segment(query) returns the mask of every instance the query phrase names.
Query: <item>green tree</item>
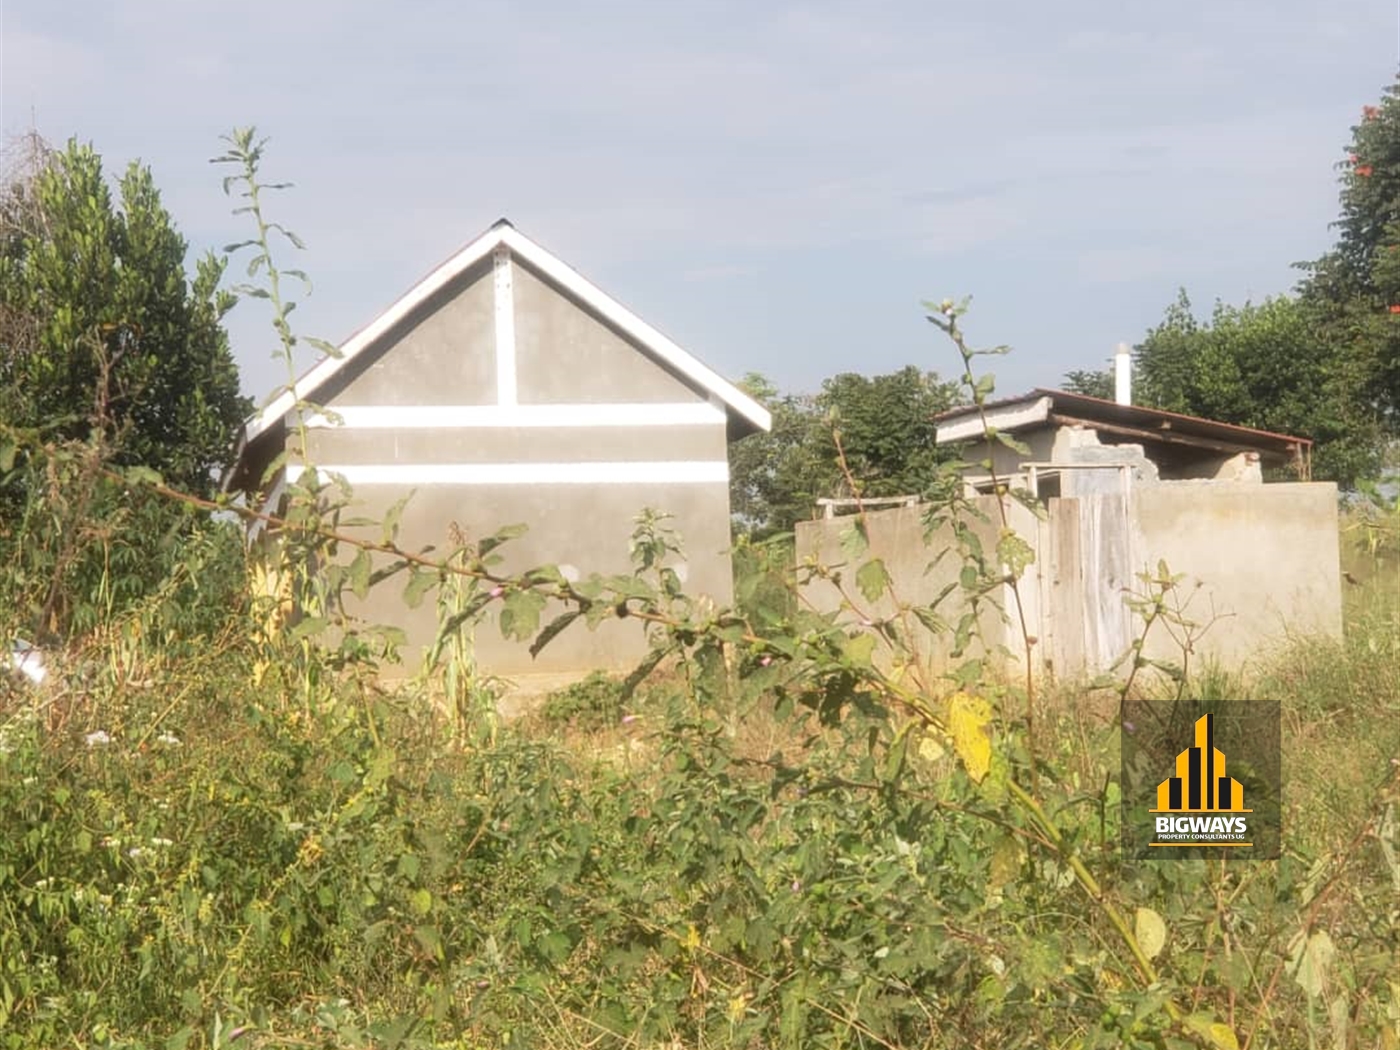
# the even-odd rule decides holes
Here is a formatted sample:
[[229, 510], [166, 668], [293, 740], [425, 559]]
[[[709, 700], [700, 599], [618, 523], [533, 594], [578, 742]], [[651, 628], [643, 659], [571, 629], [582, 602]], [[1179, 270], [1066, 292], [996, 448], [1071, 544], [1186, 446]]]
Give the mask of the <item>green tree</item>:
[[1105, 400], [1113, 400], [1115, 395], [1113, 371], [1106, 368], [1099, 370], [1072, 370], [1066, 373], [1064, 387], [1067, 391]]
[[[227, 463], [234, 434], [248, 407], [238, 393], [238, 377], [220, 321], [234, 297], [218, 289], [224, 264], [208, 255], [189, 277], [184, 266], [187, 246], [165, 211], [148, 169], [134, 163], [111, 191], [96, 152], [75, 142], [56, 153], [31, 136], [19, 174], [0, 190], [0, 559], [8, 568], [0, 578], [0, 638], [10, 628], [45, 641], [80, 635], [158, 593], [166, 600], [188, 570], [188, 552], [212, 542], [231, 566], [241, 560], [238, 530], [123, 478], [122, 467], [152, 468], [173, 485], [200, 494], [213, 489], [213, 471]], [[208, 597], [218, 580], [193, 580], [195, 589]]]
[[737, 531], [759, 539], [791, 530], [796, 522], [811, 518], [818, 498], [853, 495], [838, 455], [837, 436], [851, 476], [864, 496], [924, 495], [934, 482], [937, 465], [952, 455], [936, 445], [935, 415], [957, 404], [957, 384], [944, 382], [936, 375], [908, 365], [896, 373], [871, 377], [846, 372], [826, 379], [817, 395], [781, 394], [766, 378], [751, 373], [740, 385], [768, 406], [774, 417], [771, 432], [745, 438], [731, 451], [731, 503]]
[[[1162, 320], [1134, 349], [1134, 401], [1138, 404], [1254, 428], [1309, 437], [1315, 441], [1314, 475], [1348, 486], [1376, 471], [1383, 437], [1375, 416], [1368, 417], [1345, 379], [1338, 374], [1339, 357], [1311, 303], [1302, 297], [1282, 296], [1238, 307], [1217, 302], [1209, 321], [1199, 321], [1184, 289], [1167, 309]], [[1096, 385], [1111, 387], [1111, 373], [1072, 373], [1078, 380], [1071, 388], [1094, 394]]]
[[117, 465], [142, 465], [159, 471], [170, 483], [195, 491], [209, 491], [213, 471], [227, 463], [235, 433], [250, 405], [239, 395], [237, 371], [220, 321], [235, 299], [218, 288], [224, 264], [210, 253], [198, 261], [192, 278], [184, 269], [188, 246], [162, 205], [149, 169], [133, 162], [119, 181], [115, 201], [96, 151], [73, 140], [62, 152], [49, 151], [32, 139], [30, 165], [0, 196], [0, 417], [14, 427], [38, 430], [52, 440], [87, 438], [95, 423], [103, 430]]
[[1341, 214], [1337, 222], [1338, 240], [1331, 251], [1307, 267], [1300, 294], [1315, 313], [1330, 345], [1335, 348], [1333, 383], [1351, 396], [1354, 413], [1366, 421], [1375, 420], [1393, 437], [1400, 422], [1400, 83], [1392, 83], [1384, 92], [1379, 104], [1364, 106], [1360, 122], [1353, 126], [1346, 160], [1339, 166]]

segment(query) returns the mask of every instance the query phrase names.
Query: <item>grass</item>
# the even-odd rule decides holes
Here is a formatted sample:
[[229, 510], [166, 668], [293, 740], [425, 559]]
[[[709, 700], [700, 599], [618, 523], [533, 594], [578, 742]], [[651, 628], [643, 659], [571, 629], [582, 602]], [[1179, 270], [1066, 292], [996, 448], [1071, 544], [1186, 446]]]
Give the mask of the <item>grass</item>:
[[[252, 674], [265, 657], [233, 623], [177, 653], [119, 624], [59, 667], [54, 690], [0, 693], [0, 952], [0, 1048], [99, 1046], [186, 1050], [287, 1046], [835, 1046], [1186, 1046], [1112, 944], [1115, 934], [988, 786], [971, 785], [952, 754], [933, 759], [916, 748], [897, 764], [896, 719], [850, 717], [834, 727], [782, 711], [767, 692], [746, 703], [698, 702], [692, 667], [672, 666], [624, 701], [619, 681], [598, 674], [556, 694], [490, 742], [473, 742], [410, 690], [385, 696], [363, 676], [343, 676], [328, 708], [306, 709], [277, 678]], [[1249, 684], [1223, 668], [1202, 667], [1189, 692], [1202, 700], [1275, 696], [1284, 708], [1285, 858], [1276, 866], [1122, 865], [1105, 790], [1117, 773], [1119, 732], [1110, 705], [1068, 689], [1045, 696], [1037, 746], [1048, 808], [1128, 916], [1145, 907], [1164, 920], [1169, 941], [1157, 961], [1173, 996], [1244, 1035], [1263, 1017], [1253, 1048], [1383, 1044], [1383, 1031], [1399, 1039], [1383, 974], [1394, 971], [1393, 869], [1369, 820], [1379, 811], [1378, 786], [1400, 752], [1400, 592], [1390, 562], [1350, 552], [1345, 640], [1297, 640]], [[1327, 933], [1338, 954], [1319, 969], [1327, 994], [1311, 995], [1287, 963], [1303, 927]], [[996, 760], [1019, 763], [1016, 715], [996, 724]], [[1353, 1020], [1349, 1044], [1334, 1029], [1338, 1002]]]

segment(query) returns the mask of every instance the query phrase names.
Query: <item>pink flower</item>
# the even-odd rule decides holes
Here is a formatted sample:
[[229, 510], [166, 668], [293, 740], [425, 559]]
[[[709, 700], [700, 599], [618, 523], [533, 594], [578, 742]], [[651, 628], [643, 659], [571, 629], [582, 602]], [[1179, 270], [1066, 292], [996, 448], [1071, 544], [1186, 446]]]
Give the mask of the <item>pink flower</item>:
[[501, 597], [504, 593], [504, 587], [499, 585], [498, 585], [489, 592], [488, 597], [493, 599]]
[[772, 657], [769, 655], [764, 655], [759, 661], [760, 666], [767, 667], [772, 663]]

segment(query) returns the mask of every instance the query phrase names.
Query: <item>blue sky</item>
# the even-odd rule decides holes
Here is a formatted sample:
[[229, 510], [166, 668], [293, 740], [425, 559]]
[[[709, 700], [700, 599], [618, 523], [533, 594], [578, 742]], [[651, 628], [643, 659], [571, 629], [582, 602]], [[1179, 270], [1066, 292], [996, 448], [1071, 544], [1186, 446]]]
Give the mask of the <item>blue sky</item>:
[[[296, 182], [272, 207], [309, 245], [294, 263], [311, 272], [317, 288], [294, 315], [303, 332], [339, 342], [502, 214], [725, 375], [761, 370], [787, 390], [810, 390], [836, 371], [887, 372], [909, 363], [949, 373], [956, 362], [920, 310], [920, 300], [971, 294], [973, 339], [1015, 347], [996, 367], [1000, 392], [1057, 383], [1067, 369], [1100, 365], [1119, 340], [1138, 341], [1183, 286], [1200, 308], [1287, 291], [1297, 277], [1290, 264], [1325, 251], [1337, 210], [1335, 165], [1364, 104], [1374, 102], [1397, 69], [1397, 0], [1177, 0], [1173, 3], [867, 0], [856, 2], [437, 2], [125, 0], [0, 0], [0, 130], [92, 141], [114, 170], [134, 157], [147, 162], [193, 248], [217, 247], [246, 235], [208, 162], [227, 128], [251, 123], [271, 137], [266, 175]], [[265, 316], [253, 301], [239, 306], [229, 322], [247, 391], [259, 397], [280, 379]]]

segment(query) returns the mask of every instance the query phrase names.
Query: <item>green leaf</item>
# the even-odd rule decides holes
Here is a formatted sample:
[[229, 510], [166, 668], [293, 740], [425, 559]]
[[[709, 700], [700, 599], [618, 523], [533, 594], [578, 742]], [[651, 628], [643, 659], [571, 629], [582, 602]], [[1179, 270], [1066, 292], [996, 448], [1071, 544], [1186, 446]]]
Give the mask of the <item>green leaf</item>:
[[619, 698], [621, 702], [629, 701], [639, 686], [655, 669], [665, 657], [675, 650], [673, 646], [660, 646], [653, 649], [628, 675], [621, 684], [619, 691]]
[[163, 485], [163, 479], [160, 473], [148, 467], [138, 465], [125, 468], [124, 477], [130, 485]]
[[504, 637], [523, 641], [528, 639], [538, 630], [540, 615], [547, 601], [544, 596], [532, 590], [513, 590], [505, 596], [499, 618], [500, 629]]
[[876, 557], [862, 565], [857, 572], [856, 577], [857, 585], [867, 601], [874, 602], [884, 595], [891, 585], [892, 581], [882, 560]]
[[372, 565], [372, 559], [369, 550], [361, 549], [352, 562], [349, 568], [348, 577], [351, 589], [356, 598], [363, 600], [369, 595]]
[[505, 543], [523, 536], [528, 532], [528, 526], [524, 524], [514, 524], [500, 528], [493, 534], [484, 538], [479, 542], [478, 549], [479, 555], [484, 558], [488, 554]]
[[416, 608], [420, 605], [425, 594], [440, 582], [440, 577], [438, 573], [415, 565], [410, 570], [409, 580], [403, 595], [403, 600], [409, 608]]
[[432, 894], [427, 890], [419, 887], [410, 895], [410, 905], [414, 913], [420, 917], [427, 916], [432, 909]]
[[849, 559], [854, 560], [864, 556], [869, 548], [868, 536], [865, 523], [857, 516], [849, 526], [842, 531], [840, 537], [840, 544], [844, 555]]
[[583, 615], [583, 611], [578, 609], [565, 612], [554, 619], [542, 629], [528, 649], [532, 657], [537, 656], [540, 651], [569, 626]]
[[1013, 577], [1019, 579], [1024, 573], [1027, 567], [1035, 562], [1035, 552], [1026, 540], [1010, 529], [1005, 529], [999, 537], [996, 549], [999, 562], [1006, 567]]
[[1159, 914], [1150, 908], [1140, 907], [1135, 912], [1134, 935], [1147, 959], [1153, 959], [1160, 953], [1165, 945], [1167, 932], [1164, 920]]
[[1022, 455], [1028, 456], [1032, 453], [1030, 447], [1024, 442], [1017, 439], [1010, 434], [993, 429], [993, 436], [1002, 445]]
[[1319, 929], [1306, 936], [1301, 932], [1296, 935], [1291, 946], [1289, 962], [1290, 973], [1308, 997], [1314, 999], [1322, 996], [1326, 987], [1332, 962], [1336, 953], [1335, 945], [1326, 930]]
[[924, 606], [912, 606], [911, 610], [915, 616], [926, 629], [934, 634], [944, 634], [950, 629], [950, 625], [930, 607]]

